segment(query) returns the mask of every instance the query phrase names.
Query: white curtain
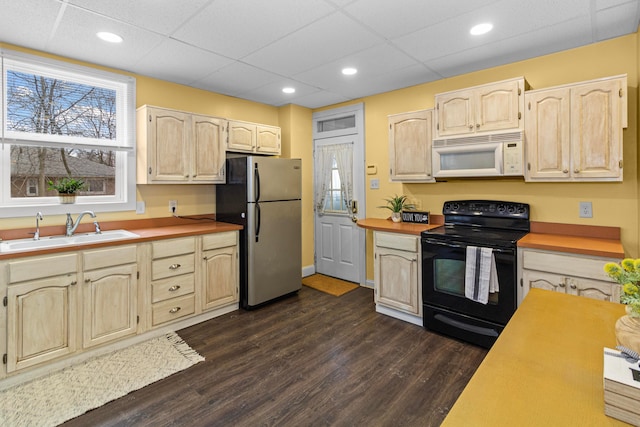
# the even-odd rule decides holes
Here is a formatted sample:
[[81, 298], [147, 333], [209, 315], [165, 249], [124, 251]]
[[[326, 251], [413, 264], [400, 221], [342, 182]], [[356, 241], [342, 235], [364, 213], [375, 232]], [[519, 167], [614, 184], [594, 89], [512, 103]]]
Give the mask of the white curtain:
[[316, 148], [315, 192], [316, 210], [319, 215], [323, 215], [324, 211], [326, 196], [331, 184], [331, 176], [333, 160], [335, 159], [340, 177], [342, 195], [347, 205], [350, 209], [353, 196], [353, 178], [352, 174], [353, 154], [353, 143], [347, 143], [345, 144], [321, 145]]

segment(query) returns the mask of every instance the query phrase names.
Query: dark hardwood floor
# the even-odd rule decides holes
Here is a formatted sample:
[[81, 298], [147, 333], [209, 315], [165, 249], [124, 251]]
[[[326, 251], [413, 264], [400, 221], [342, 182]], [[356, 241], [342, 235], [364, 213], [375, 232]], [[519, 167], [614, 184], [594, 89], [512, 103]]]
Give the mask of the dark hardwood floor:
[[335, 297], [303, 286], [298, 295], [252, 311], [237, 311], [179, 331], [180, 336], [204, 357], [205, 361], [67, 422], [64, 426], [290, 426], [438, 426], [442, 421], [485, 355], [486, 350], [429, 332], [422, 328], [375, 312], [372, 289], [360, 288], [341, 297]]

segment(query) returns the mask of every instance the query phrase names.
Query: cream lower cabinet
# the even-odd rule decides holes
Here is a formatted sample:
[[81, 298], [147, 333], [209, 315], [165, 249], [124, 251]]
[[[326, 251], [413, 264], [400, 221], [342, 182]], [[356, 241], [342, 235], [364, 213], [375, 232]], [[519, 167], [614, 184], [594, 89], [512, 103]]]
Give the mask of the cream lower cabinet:
[[196, 237], [185, 237], [181, 238], [155, 241], [151, 243], [151, 288], [152, 292], [151, 319], [151, 326], [154, 327], [195, 313], [195, 269]]
[[137, 304], [138, 286], [137, 274], [138, 270], [136, 245], [128, 245], [114, 248], [86, 251], [82, 253], [83, 265], [82, 295], [83, 303], [83, 320], [82, 324], [83, 338], [83, 347], [86, 348], [106, 343], [136, 334], [138, 322]]
[[525, 174], [525, 181], [623, 181], [623, 128], [627, 127], [627, 80], [625, 75], [597, 80], [527, 92], [525, 96], [525, 134], [527, 145], [527, 166]]
[[9, 262], [6, 267], [8, 275], [7, 300], [7, 341], [6, 368], [8, 373], [46, 362], [75, 352], [78, 346], [79, 306], [79, 289], [77, 275], [77, 254], [68, 254], [27, 259]]
[[607, 262], [619, 262], [619, 259], [578, 255], [522, 248], [519, 252], [522, 267], [521, 276], [521, 293], [519, 292], [519, 304], [531, 288], [537, 288], [607, 301], [619, 302], [621, 289], [619, 284], [612, 281], [602, 269]]
[[202, 266], [201, 270], [202, 302], [202, 310], [208, 310], [239, 301], [238, 252], [238, 233], [234, 231], [202, 236]]
[[392, 115], [388, 116], [389, 130], [389, 146], [390, 180], [402, 182], [435, 182], [432, 172], [432, 157], [431, 153], [432, 143], [433, 109]]
[[396, 233], [374, 232], [374, 274], [376, 311], [422, 326], [421, 263], [420, 237], [416, 236]]

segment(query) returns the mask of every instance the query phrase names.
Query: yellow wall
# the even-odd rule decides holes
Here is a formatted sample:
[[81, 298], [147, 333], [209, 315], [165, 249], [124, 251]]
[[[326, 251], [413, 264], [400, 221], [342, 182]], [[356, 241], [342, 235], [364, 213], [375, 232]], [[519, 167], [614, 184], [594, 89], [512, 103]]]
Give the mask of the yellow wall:
[[[538, 221], [621, 227], [623, 245], [628, 255], [639, 256], [638, 217], [639, 210], [637, 130], [638, 114], [638, 33], [588, 46], [411, 87], [358, 100], [365, 103], [366, 164], [377, 164], [378, 175], [368, 175], [366, 199], [367, 217], [387, 217], [389, 212], [376, 207], [383, 204], [383, 199], [396, 193], [405, 194], [416, 201], [420, 209], [440, 214], [444, 201], [454, 199], [492, 199], [523, 202], [531, 204], [531, 220]], [[626, 73], [628, 77], [629, 94], [628, 113], [629, 126], [624, 131], [624, 181], [620, 183], [526, 183], [521, 179], [499, 179], [451, 180], [434, 184], [402, 184], [389, 182], [387, 115], [433, 107], [435, 94], [524, 75], [532, 89], [547, 87]], [[579, 201], [591, 201], [593, 205], [593, 219], [579, 218]], [[371, 232], [367, 234], [367, 277], [371, 280], [373, 276]], [[371, 178], [380, 179], [380, 190], [368, 189]]]

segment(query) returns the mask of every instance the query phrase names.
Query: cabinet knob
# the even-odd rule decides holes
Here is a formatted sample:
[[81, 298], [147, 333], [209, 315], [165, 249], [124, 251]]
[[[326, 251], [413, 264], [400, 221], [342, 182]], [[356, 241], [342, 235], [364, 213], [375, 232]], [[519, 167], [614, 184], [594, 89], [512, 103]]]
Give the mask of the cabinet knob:
[[469, 125], [469, 129], [472, 130], [473, 129], [473, 125]]
[[572, 289], [577, 289], [577, 286], [575, 284], [571, 284], [570, 287]]
[[563, 169], [563, 171], [562, 172], [566, 174], [569, 172], [568, 169]]
[[480, 128], [480, 124], [476, 124], [476, 128], [479, 129]]
[[175, 270], [181, 267], [181, 265], [176, 263], [177, 264], [173, 264], [169, 266], [170, 271], [171, 270]]
[[564, 282], [560, 282], [562, 283], [559, 283], [559, 287], [564, 288], [566, 286]]
[[181, 310], [181, 307], [174, 307], [169, 310], [169, 313], [173, 314], [176, 313]]
[[580, 173], [580, 170], [578, 169], [574, 169], [574, 173], [577, 173], [575, 174]]
[[89, 278], [85, 278], [84, 281], [86, 283], [90, 283], [91, 281], [91, 279]]
[[171, 286], [168, 290], [170, 292], [174, 292], [180, 289], [180, 285], [175, 285]]
[[77, 281], [73, 281], [69, 284], [72, 286], [76, 285], [77, 283]]

